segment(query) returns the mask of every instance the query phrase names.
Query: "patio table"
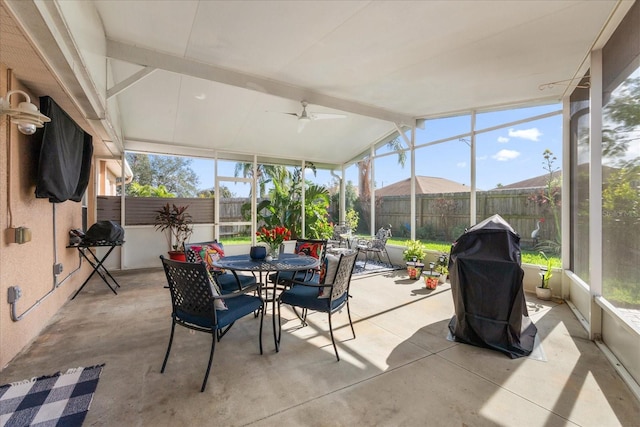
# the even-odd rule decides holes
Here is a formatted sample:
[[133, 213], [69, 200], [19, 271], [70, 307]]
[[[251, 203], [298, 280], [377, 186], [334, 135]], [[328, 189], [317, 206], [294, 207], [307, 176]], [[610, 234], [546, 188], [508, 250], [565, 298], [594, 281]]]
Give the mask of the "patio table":
[[[213, 262], [213, 266], [227, 270], [251, 272], [259, 274], [259, 283], [260, 287], [265, 289], [268, 302], [272, 302], [272, 310], [273, 314], [272, 319], [275, 349], [279, 352], [279, 341], [280, 331], [278, 330], [279, 320], [276, 324], [276, 309], [278, 284], [278, 277], [270, 284], [267, 277], [272, 273], [305, 271], [319, 266], [319, 259], [310, 256], [287, 253], [279, 255], [278, 259], [270, 261], [262, 260], [254, 260], [248, 255], [242, 255], [226, 256], [217, 261]], [[273, 295], [268, 299], [268, 293], [270, 289]], [[263, 282], [263, 273], [265, 280]]]

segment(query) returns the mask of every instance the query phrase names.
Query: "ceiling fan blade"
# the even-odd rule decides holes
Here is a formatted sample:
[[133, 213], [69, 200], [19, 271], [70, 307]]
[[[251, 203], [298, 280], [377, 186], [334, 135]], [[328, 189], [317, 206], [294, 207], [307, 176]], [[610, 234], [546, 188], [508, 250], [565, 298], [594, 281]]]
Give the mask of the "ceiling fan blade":
[[306, 125], [310, 120], [311, 119], [305, 118], [301, 118], [299, 119], [298, 120], [298, 133], [301, 133], [304, 128]]
[[333, 119], [339, 119], [346, 118], [346, 115], [342, 114], [322, 113], [309, 113], [309, 115], [312, 120]]

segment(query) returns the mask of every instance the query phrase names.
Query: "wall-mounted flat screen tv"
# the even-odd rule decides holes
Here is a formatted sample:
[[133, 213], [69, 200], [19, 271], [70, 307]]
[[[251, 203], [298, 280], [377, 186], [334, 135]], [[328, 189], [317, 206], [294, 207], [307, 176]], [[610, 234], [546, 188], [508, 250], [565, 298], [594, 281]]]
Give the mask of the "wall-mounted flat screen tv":
[[63, 109], [58, 106], [51, 97], [40, 97], [40, 111], [51, 119], [37, 135], [41, 137], [41, 146], [38, 164], [38, 173], [35, 194], [36, 198], [48, 198], [51, 203], [58, 203], [70, 200], [77, 202], [81, 201], [88, 184], [89, 180], [93, 148], [91, 135], [85, 132]]

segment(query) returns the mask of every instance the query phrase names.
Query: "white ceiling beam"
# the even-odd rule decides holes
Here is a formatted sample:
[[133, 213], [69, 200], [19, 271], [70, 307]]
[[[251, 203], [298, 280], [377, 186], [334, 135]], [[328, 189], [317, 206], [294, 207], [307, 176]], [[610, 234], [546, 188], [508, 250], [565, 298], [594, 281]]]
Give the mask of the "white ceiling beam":
[[107, 90], [107, 94], [106, 98], [109, 99], [133, 85], [141, 80], [145, 77], [156, 71], [156, 68], [150, 67], [147, 66], [121, 82], [113, 86]]
[[269, 94], [280, 97], [297, 101], [305, 100], [311, 104], [323, 106], [364, 116], [411, 126], [416, 121], [413, 117], [403, 114], [348, 100], [337, 98], [312, 91], [307, 88], [295, 86], [290, 84], [223, 68], [184, 58], [108, 39], [107, 44], [107, 57], [131, 63], [225, 84]]
[[401, 137], [402, 139], [405, 143], [407, 148], [411, 148], [411, 143], [398, 123], [394, 123], [396, 129], [398, 133]]

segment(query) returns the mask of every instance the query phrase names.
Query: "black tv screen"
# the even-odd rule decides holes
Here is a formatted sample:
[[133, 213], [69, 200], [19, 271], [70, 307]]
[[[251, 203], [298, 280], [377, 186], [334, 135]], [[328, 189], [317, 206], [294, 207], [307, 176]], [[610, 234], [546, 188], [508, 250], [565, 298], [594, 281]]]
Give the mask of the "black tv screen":
[[41, 136], [41, 146], [38, 164], [38, 173], [35, 194], [36, 198], [48, 198], [51, 203], [58, 203], [70, 200], [80, 202], [89, 182], [92, 154], [93, 150], [92, 137], [76, 124], [63, 109], [58, 106], [51, 97], [40, 97], [40, 111], [51, 119], [37, 135]]

